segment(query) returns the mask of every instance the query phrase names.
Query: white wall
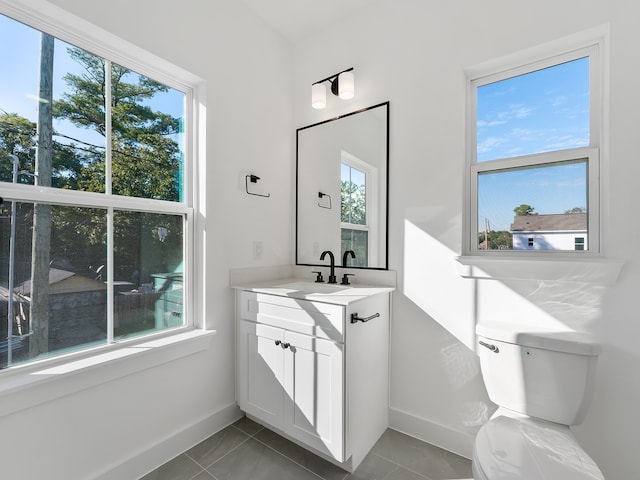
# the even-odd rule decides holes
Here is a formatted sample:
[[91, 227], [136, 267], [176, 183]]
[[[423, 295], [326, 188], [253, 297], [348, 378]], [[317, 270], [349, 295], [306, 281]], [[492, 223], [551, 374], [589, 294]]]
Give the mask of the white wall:
[[[233, 301], [228, 278], [230, 268], [289, 264], [292, 257], [291, 225], [293, 198], [293, 130], [291, 100], [291, 48], [246, 9], [241, 2], [230, 0], [179, 2], [164, 0], [112, 0], [105, 3], [80, 0], [55, 0], [51, 2], [138, 46], [206, 80], [206, 129], [207, 149], [205, 224], [206, 228], [206, 257], [195, 259], [205, 270], [206, 296], [204, 314], [207, 327], [217, 330], [209, 349], [95, 387], [0, 418], [0, 429], [3, 433], [0, 450], [1, 477], [6, 478], [51, 478], [56, 479], [133, 478], [187, 448], [197, 435], [209, 436], [225, 419], [231, 421], [235, 411]], [[268, 199], [245, 194], [245, 176], [251, 172], [261, 177], [260, 187], [272, 194]], [[253, 241], [263, 242], [263, 259], [253, 260]]]
[[[297, 127], [390, 99], [390, 268], [398, 271], [399, 290], [394, 297], [391, 354], [391, 423], [397, 427], [433, 442], [469, 455], [474, 434], [494, 408], [486, 394], [473, 347], [475, 322], [493, 319], [563, 325], [594, 333], [605, 346], [599, 365], [596, 393], [586, 422], [575, 430], [581, 443], [610, 480], [636, 479], [639, 472], [635, 458], [639, 449], [640, 353], [636, 343], [640, 332], [635, 299], [640, 278], [640, 254], [635, 241], [640, 235], [632, 194], [640, 166], [634, 151], [640, 98], [637, 80], [640, 73], [640, 34], [635, 23], [640, 14], [640, 6], [627, 0], [582, 0], [523, 2], [508, 0], [429, 2], [414, 0], [382, 0], [369, 9], [335, 21], [335, 26], [295, 47], [294, 122]], [[606, 23], [610, 23], [610, 102], [605, 107], [610, 113], [610, 136], [603, 152], [603, 212], [604, 242], [606, 254], [626, 261], [618, 283], [610, 287], [592, 283], [533, 280], [489, 281], [463, 279], [457, 273], [454, 258], [461, 253], [465, 108], [464, 69]], [[331, 97], [325, 111], [314, 111], [310, 105], [310, 83], [351, 66], [355, 68], [356, 98], [350, 102]]]

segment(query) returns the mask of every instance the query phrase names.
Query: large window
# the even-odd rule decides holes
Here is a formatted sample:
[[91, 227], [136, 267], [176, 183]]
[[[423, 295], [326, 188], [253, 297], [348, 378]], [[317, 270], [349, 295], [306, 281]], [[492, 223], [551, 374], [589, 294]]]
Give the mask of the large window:
[[[464, 251], [473, 254], [501, 254], [520, 251], [569, 252], [599, 252], [599, 192], [600, 71], [597, 45], [541, 61], [469, 78], [469, 95], [468, 160], [469, 164], [468, 243]], [[584, 239], [579, 249], [576, 238]]]
[[153, 73], [136, 71], [102, 55], [98, 55], [0, 14], [0, 44], [12, 47], [0, 49], [0, 182], [2, 201], [0, 213], [0, 368], [125, 339], [187, 325], [188, 261], [193, 233], [189, 183], [184, 181], [190, 164], [187, 144], [191, 89], [162, 75], [163, 81], [154, 80]]

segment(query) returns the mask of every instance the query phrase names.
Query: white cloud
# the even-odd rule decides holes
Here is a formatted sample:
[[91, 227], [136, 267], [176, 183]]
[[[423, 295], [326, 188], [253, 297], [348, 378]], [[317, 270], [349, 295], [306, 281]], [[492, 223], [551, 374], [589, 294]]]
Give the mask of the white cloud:
[[552, 137], [548, 138], [543, 149], [554, 150], [573, 148], [585, 146], [589, 144], [589, 139], [584, 137], [578, 136], [569, 135], [560, 136]]
[[489, 137], [478, 143], [477, 148], [477, 153], [485, 153], [489, 152], [503, 144], [506, 140], [502, 137]]
[[507, 123], [507, 121], [505, 120], [493, 120], [489, 121], [479, 120], [477, 123], [477, 128], [491, 127], [501, 125]]

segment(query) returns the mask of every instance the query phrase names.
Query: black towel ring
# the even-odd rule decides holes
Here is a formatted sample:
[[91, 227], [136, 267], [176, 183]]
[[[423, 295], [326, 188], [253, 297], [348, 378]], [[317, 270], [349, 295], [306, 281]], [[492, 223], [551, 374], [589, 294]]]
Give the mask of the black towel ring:
[[246, 193], [250, 195], [258, 196], [263, 197], [270, 197], [270, 193], [266, 194], [262, 194], [250, 192], [249, 189], [249, 181], [251, 181], [251, 183], [258, 183], [256, 182], [261, 178], [253, 174], [248, 174], [250, 175], [246, 175], [245, 183], [246, 189]]

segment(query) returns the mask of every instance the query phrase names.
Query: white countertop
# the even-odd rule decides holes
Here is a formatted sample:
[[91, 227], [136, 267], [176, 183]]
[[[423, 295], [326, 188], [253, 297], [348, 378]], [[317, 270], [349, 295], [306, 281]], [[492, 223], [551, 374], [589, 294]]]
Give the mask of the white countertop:
[[355, 284], [348, 285], [317, 283], [297, 278], [286, 278], [231, 286], [237, 290], [250, 291], [259, 293], [328, 303], [345, 306], [378, 294], [392, 292], [395, 288], [387, 286], [382, 286]]

